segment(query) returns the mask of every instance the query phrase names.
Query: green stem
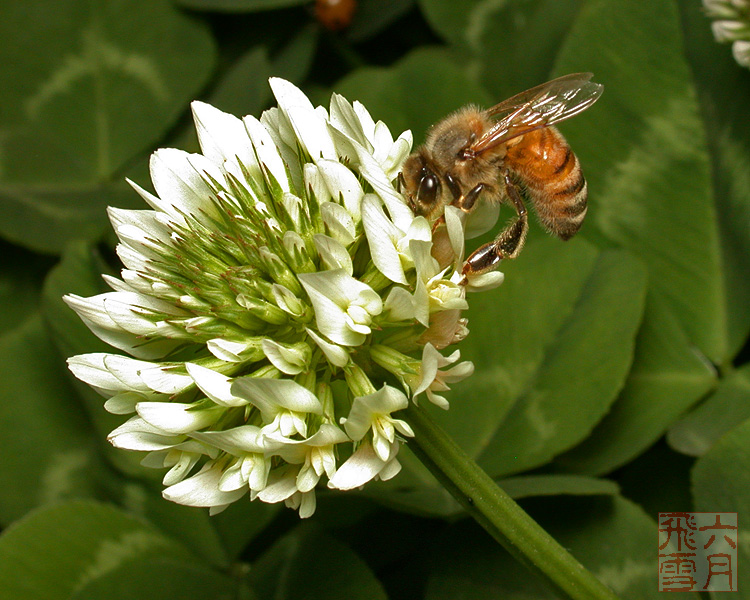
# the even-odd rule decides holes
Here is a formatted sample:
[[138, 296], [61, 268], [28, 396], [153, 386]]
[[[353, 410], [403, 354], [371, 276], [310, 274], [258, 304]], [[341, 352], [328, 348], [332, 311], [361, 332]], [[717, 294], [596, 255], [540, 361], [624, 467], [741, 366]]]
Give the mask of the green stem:
[[543, 529], [511, 498], [436, 424], [423, 408], [411, 404], [403, 413], [415, 432], [415, 438], [409, 441], [409, 446], [421, 461], [479, 524], [515, 557], [567, 598], [575, 600], [618, 600], [613, 592], [605, 586], [587, 570]]

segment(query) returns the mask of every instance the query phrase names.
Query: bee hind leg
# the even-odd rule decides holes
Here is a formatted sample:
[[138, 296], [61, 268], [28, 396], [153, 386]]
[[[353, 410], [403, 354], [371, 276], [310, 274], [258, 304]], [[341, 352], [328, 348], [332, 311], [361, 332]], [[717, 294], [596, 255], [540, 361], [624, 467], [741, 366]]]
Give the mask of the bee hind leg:
[[515, 258], [520, 252], [524, 244], [528, 228], [528, 214], [517, 187], [506, 173], [504, 177], [506, 195], [517, 211], [517, 217], [499, 233], [495, 240], [482, 246], [475, 251], [466, 259], [462, 271], [464, 275], [476, 275], [490, 271], [497, 266], [502, 259], [509, 258]]

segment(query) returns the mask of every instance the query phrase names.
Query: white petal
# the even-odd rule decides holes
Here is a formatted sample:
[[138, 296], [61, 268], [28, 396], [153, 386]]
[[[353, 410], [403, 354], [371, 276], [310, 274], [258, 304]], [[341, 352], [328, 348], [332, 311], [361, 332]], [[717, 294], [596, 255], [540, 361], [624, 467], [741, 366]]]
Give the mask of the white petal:
[[382, 273], [394, 282], [406, 284], [407, 282], [397, 248], [397, 242], [405, 235], [386, 216], [381, 203], [377, 196], [370, 194], [366, 194], [362, 202], [362, 220], [370, 248], [373, 262]]
[[208, 468], [193, 476], [163, 490], [162, 494], [166, 499], [183, 505], [201, 507], [223, 506], [231, 503], [241, 498], [247, 492], [246, 488], [228, 492], [224, 492], [219, 489], [219, 484], [223, 472], [217, 468]]
[[135, 412], [135, 407], [137, 403], [144, 400], [144, 395], [133, 392], [129, 392], [125, 391], [117, 394], [108, 399], [104, 405], [105, 410], [106, 410], [112, 414], [130, 414]]
[[441, 378], [445, 383], [451, 383], [458, 382], [472, 375], [474, 371], [474, 364], [470, 361], [465, 361], [455, 366], [454, 367], [443, 372]]
[[358, 144], [347, 138], [342, 140], [343, 134], [331, 128], [331, 133], [334, 139], [350, 146], [355, 156], [348, 156], [355, 164], [363, 178], [372, 186], [375, 192], [387, 206], [390, 216], [395, 225], [402, 230], [406, 230], [413, 219], [414, 215], [402, 196], [395, 189], [390, 180], [381, 167], [368, 151], [360, 144]]
[[313, 238], [317, 250], [326, 267], [330, 269], [343, 269], [348, 275], [352, 275], [353, 271], [352, 261], [350, 256], [344, 245], [332, 237], [322, 234], [316, 234]]
[[[158, 197], [152, 194], [131, 180], [126, 178], [126, 182], [141, 196], [144, 201], [156, 211], [169, 214], [172, 208]], [[174, 218], [176, 222], [183, 223], [184, 219], [179, 215], [175, 215]]]
[[353, 111], [356, 115], [360, 125], [360, 127], [366, 138], [367, 142], [375, 146], [376, 136], [376, 125], [372, 117], [363, 104], [355, 99], [352, 104]]
[[280, 110], [287, 118], [291, 124], [300, 142], [315, 163], [320, 158], [336, 160], [337, 157], [333, 143], [327, 130], [326, 122], [321, 113], [316, 110], [304, 94], [295, 86], [289, 82], [282, 79], [273, 77], [269, 81]]
[[108, 207], [107, 212], [111, 223], [120, 240], [128, 243], [132, 246], [136, 241], [139, 245], [138, 250], [145, 249], [149, 250], [151, 254], [158, 257], [156, 250], [164, 251], [164, 246], [171, 247], [171, 232], [157, 216], [160, 213], [150, 210], [130, 210]]
[[427, 390], [427, 396], [430, 401], [431, 402], [440, 408], [444, 410], [448, 410], [450, 406], [448, 401], [443, 397], [433, 393], [431, 390]]
[[152, 155], [150, 163], [151, 175], [154, 187], [162, 202], [161, 207], [167, 214], [179, 220], [183, 214], [187, 214], [202, 222], [206, 221], [204, 214], [215, 216], [217, 212], [216, 205], [210, 200], [213, 193], [204, 178], [206, 173], [219, 182], [224, 182], [224, 177], [213, 163], [201, 155], [188, 153], [175, 149], [159, 149]]
[[307, 368], [311, 357], [311, 353], [310, 348], [303, 343], [292, 346], [284, 345], [267, 338], [262, 341], [263, 352], [271, 363], [275, 367], [285, 374], [294, 375], [298, 374]]
[[149, 388], [154, 391], [169, 395], [176, 394], [183, 391], [193, 385], [193, 380], [189, 375], [172, 370], [168, 367], [162, 367], [154, 364], [151, 368], [140, 370], [140, 377]]
[[348, 490], [360, 487], [368, 482], [378, 475], [387, 464], [378, 457], [370, 443], [367, 442], [360, 445], [360, 447], [342, 464], [328, 483], [328, 487], [333, 489]]
[[[383, 165], [386, 160], [394, 142], [393, 138], [386, 124], [379, 120], [374, 126], [374, 127], [371, 139], [374, 147], [374, 151], [373, 155], [377, 162]], [[367, 116], [369, 117], [369, 112]]]
[[107, 437], [108, 441], [117, 448], [142, 451], [157, 451], [171, 448], [183, 441], [185, 436], [177, 435], [170, 435], [146, 422], [139, 415], [130, 419], [114, 430]]
[[329, 362], [338, 367], [343, 367], [347, 365], [349, 361], [349, 354], [348, 350], [326, 340], [311, 329], [305, 328], [308, 334], [321, 349]]
[[259, 427], [248, 425], [245, 425], [222, 431], [196, 432], [189, 433], [191, 437], [208, 445], [212, 446], [236, 456], [242, 456], [248, 453], [255, 453], [262, 454], [269, 448]]
[[233, 394], [245, 399], [258, 408], [263, 412], [275, 412], [280, 407], [297, 412], [306, 413], [322, 414], [322, 405], [313, 393], [292, 380], [282, 379], [273, 379], [245, 377], [235, 379], [231, 389]]
[[352, 303], [364, 307], [371, 316], [382, 312], [382, 302], [378, 294], [368, 286], [350, 276], [342, 268], [323, 272], [299, 274], [299, 279], [310, 297], [315, 312], [318, 329], [334, 342], [346, 346], [356, 346], [364, 342], [365, 335], [356, 332], [346, 325], [347, 311]]
[[186, 363], [186, 368], [188, 373], [199, 388], [210, 399], [219, 405], [229, 407], [244, 406], [249, 403], [245, 400], [234, 396], [231, 392], [232, 379], [225, 376], [220, 373], [193, 363]]
[[162, 483], [167, 486], [173, 485], [183, 480], [185, 477], [195, 465], [200, 457], [200, 455], [191, 453], [183, 452], [175, 465], [167, 472], [162, 480]]
[[[352, 106], [344, 97], [334, 93], [331, 98], [330, 107], [330, 115], [329, 119], [332, 126], [349, 138], [367, 147], [369, 144], [362, 122]], [[368, 127], [372, 122], [371, 116], [366, 124]]]
[[381, 389], [372, 394], [355, 398], [344, 425], [346, 432], [352, 440], [358, 441], [363, 438], [370, 429], [374, 421], [395, 411], [405, 409], [408, 405], [408, 400], [403, 392], [385, 384]]
[[400, 462], [396, 458], [392, 458], [383, 468], [378, 475], [379, 479], [383, 481], [386, 481], [396, 476], [400, 472], [402, 468]]
[[311, 517], [314, 513], [316, 509], [316, 496], [314, 490], [311, 490], [305, 493], [300, 493], [299, 517], [303, 519]]
[[241, 469], [242, 461], [240, 460], [234, 465], [225, 470], [219, 482], [218, 486], [221, 491], [226, 492], [238, 490], [248, 485], [242, 474]]
[[296, 137], [290, 123], [277, 107], [272, 107], [262, 113], [260, 121], [266, 130], [278, 152], [283, 162], [289, 170], [290, 182], [297, 189], [302, 185], [303, 177], [300, 167]]
[[295, 316], [301, 316], [304, 312], [305, 306], [302, 302], [294, 293], [284, 286], [279, 284], [272, 284], [272, 291], [274, 298], [274, 300], [278, 307], [288, 313]]
[[732, 46], [732, 52], [735, 59], [738, 64], [745, 67], [750, 67], [750, 41], [746, 40], [736, 40]]
[[469, 274], [467, 277], [468, 283], [466, 286], [466, 290], [471, 292], [482, 291], [493, 289], [501, 285], [504, 280], [504, 273], [497, 271], [492, 271], [478, 275], [473, 275]]
[[427, 282], [438, 274], [439, 270], [438, 262], [431, 256], [432, 242], [426, 242], [421, 240], [413, 239], [409, 243], [409, 248], [419, 279], [423, 282]]
[[308, 466], [308, 467], [303, 466], [300, 470], [296, 479], [295, 483], [298, 490], [303, 493], [308, 492], [316, 486], [320, 478], [319, 474], [316, 474], [313, 468]]
[[132, 386], [125, 384], [108, 369], [104, 361], [105, 357], [110, 356], [105, 353], [89, 353], [91, 354], [79, 355], [68, 358], [67, 362], [70, 370], [80, 380], [94, 387], [104, 391], [108, 395], [120, 392], [131, 391], [147, 391], [147, 387], [138, 379], [136, 382], [137, 386]]
[[737, 20], [719, 20], [713, 22], [711, 26], [714, 36], [717, 42], [730, 42], [737, 39], [737, 33], [742, 34], [747, 27], [747, 25]]
[[335, 202], [325, 202], [321, 204], [321, 216], [331, 236], [337, 240], [345, 246], [350, 245], [356, 238], [356, 227], [353, 218], [346, 208]]
[[[243, 120], [244, 125], [251, 139], [259, 160], [270, 171], [281, 187], [283, 191], [288, 192], [290, 188], [284, 163], [277, 147], [272, 137], [262, 123], [252, 116], [245, 116]], [[257, 164], [257, 161], [253, 160], [250, 164]]]
[[339, 196], [343, 197], [343, 205], [356, 221], [360, 221], [360, 204], [364, 194], [362, 187], [354, 173], [345, 166], [337, 161], [327, 160], [318, 160], [317, 165], [321, 175], [328, 188], [330, 194], [335, 201], [339, 201]]
[[251, 165], [254, 160], [253, 148], [247, 132], [241, 120], [235, 116], [224, 112], [208, 104], [198, 101], [193, 101], [191, 105], [200, 147], [203, 155], [218, 165], [222, 165], [226, 161], [239, 162]]
[[214, 424], [226, 412], [220, 407], [196, 410], [192, 404], [161, 402], [141, 402], [136, 405], [137, 413], [148, 423], [168, 433], [176, 434], [192, 432]]
[[384, 304], [384, 312], [387, 316], [388, 321], [394, 322], [415, 319], [415, 307], [412, 295], [403, 287], [394, 286], [389, 293]]
[[281, 475], [276, 472], [272, 472], [269, 478], [267, 486], [259, 492], [257, 497], [262, 501], [268, 503], [277, 503], [285, 500], [297, 491], [296, 480], [296, 473], [288, 470]]
[[411, 131], [407, 130], [401, 134], [397, 140], [393, 144], [385, 161], [381, 162], [386, 176], [389, 180], [397, 176], [405, 160], [410, 154], [413, 143], [413, 137]]
[[431, 343], [427, 342], [423, 349], [421, 364], [421, 378], [419, 383], [416, 388], [412, 390], [413, 397], [425, 391], [433, 382], [437, 376], [439, 359], [444, 357], [439, 352]]
[[303, 169], [305, 189], [311, 189], [318, 204], [323, 204], [323, 203], [331, 200], [331, 194], [317, 166], [312, 163], [306, 163]]
[[465, 239], [471, 239], [477, 237], [488, 231], [494, 227], [498, 219], [500, 210], [499, 204], [492, 204], [480, 201], [471, 213], [467, 217], [466, 222]]
[[456, 207], [451, 206], [447, 206], [444, 211], [444, 215], [446, 224], [447, 231], [453, 253], [455, 257], [454, 264], [457, 266], [463, 262], [464, 254], [464, 225], [465, 213]]
[[215, 357], [227, 362], [236, 363], [243, 362], [248, 351], [256, 347], [255, 342], [238, 342], [219, 338], [207, 341], [207, 348]]

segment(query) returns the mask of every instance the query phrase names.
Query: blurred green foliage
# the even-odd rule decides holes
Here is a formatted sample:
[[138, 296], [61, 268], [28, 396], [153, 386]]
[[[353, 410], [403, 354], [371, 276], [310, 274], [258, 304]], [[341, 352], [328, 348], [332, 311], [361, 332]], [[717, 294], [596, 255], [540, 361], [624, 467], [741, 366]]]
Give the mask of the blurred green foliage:
[[[197, 150], [188, 104], [198, 98], [235, 114], [258, 114], [272, 103], [267, 77], [286, 77], [324, 105], [333, 90], [361, 101], [396, 134], [410, 127], [419, 143], [429, 125], [468, 101], [486, 106], [564, 72], [591, 71], [606, 90], [596, 106], [562, 126], [589, 179], [590, 214], [580, 236], [566, 245], [533, 227], [526, 249], [514, 263], [503, 265], [507, 281], [497, 290], [471, 299], [470, 336], [461, 344], [462, 355], [476, 364], [476, 374], [450, 392], [451, 411], [434, 415], [470, 454], [591, 570], [625, 598], [657, 598], [656, 510], [739, 511], [740, 528], [750, 521], [750, 381], [748, 339], [750, 328], [750, 75], [733, 62], [729, 48], [715, 44], [698, 0], [562, 0], [360, 0], [350, 26], [334, 33], [317, 22], [312, 1], [298, 0], [48, 0], [4, 3], [0, 23], [0, 234], [4, 260], [0, 269], [0, 520], [0, 597], [29, 599], [314, 598], [554, 598], [474, 525], [460, 518], [460, 509], [406, 449], [402, 474], [361, 494], [322, 494], [312, 523], [299, 523], [296, 513], [242, 500], [217, 517], [161, 500], [157, 475], [138, 467], [136, 458], [109, 448], [104, 437], [120, 420], [104, 412], [100, 398], [66, 374], [65, 356], [106, 349], [59, 299], [64, 292], [90, 296], [104, 289], [99, 273], [118, 271], [105, 206], [142, 207], [124, 177], [148, 185], [148, 154], [161, 145]], [[740, 558], [740, 597], [750, 597], [746, 552]]]

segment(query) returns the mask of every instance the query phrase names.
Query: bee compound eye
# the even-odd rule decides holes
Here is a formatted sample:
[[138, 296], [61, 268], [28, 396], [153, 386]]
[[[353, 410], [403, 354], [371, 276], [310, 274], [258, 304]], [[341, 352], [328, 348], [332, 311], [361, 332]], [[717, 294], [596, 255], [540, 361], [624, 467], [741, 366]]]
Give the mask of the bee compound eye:
[[436, 201], [439, 187], [439, 181], [436, 175], [429, 170], [423, 169], [418, 189], [417, 198], [420, 203], [427, 204], [432, 204]]

